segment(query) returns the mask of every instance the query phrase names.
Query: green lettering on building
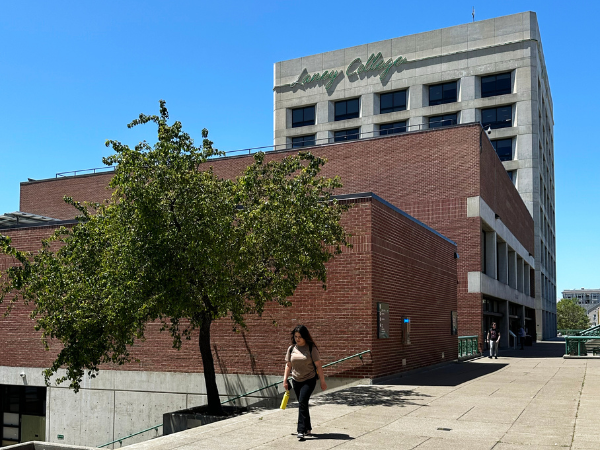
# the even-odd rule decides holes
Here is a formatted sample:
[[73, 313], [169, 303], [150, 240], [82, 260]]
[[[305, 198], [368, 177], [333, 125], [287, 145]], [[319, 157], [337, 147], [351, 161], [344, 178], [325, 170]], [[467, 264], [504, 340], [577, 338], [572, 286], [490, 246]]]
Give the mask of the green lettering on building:
[[[408, 61], [402, 56], [397, 57], [394, 61], [391, 57], [386, 62], [381, 52], [376, 54], [372, 53], [365, 64], [363, 64], [361, 58], [355, 58], [347, 67], [345, 72], [350, 81], [354, 81], [350, 78], [366, 72], [375, 71], [373, 72], [381, 71], [379, 77], [382, 83], [388, 75], [393, 66], [399, 67]], [[308, 85], [320, 81], [324, 83], [326, 90], [330, 90], [337, 78], [343, 74], [343, 71], [334, 70], [330, 71], [325, 70], [322, 74], [318, 73], [304, 75], [306, 71], [304, 69], [296, 81], [280, 87], [288, 86], [293, 88], [299, 85]]]

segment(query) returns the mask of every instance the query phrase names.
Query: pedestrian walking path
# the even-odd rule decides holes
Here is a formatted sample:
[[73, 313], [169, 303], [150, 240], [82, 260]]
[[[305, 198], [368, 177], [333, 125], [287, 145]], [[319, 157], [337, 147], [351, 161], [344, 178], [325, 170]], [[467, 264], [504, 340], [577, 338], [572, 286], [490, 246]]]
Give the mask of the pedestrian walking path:
[[311, 416], [314, 436], [300, 442], [295, 437], [297, 413], [294, 402], [285, 411], [274, 410], [255, 413], [125, 447], [129, 450], [256, 449], [395, 449], [494, 450], [567, 448], [572, 449], [600, 449], [600, 422], [597, 415], [600, 410], [600, 360], [563, 360], [564, 342], [541, 342], [525, 349], [501, 352], [498, 359], [481, 358], [461, 363], [455, 363], [389, 380], [383, 385], [356, 386], [316, 396], [311, 401]]

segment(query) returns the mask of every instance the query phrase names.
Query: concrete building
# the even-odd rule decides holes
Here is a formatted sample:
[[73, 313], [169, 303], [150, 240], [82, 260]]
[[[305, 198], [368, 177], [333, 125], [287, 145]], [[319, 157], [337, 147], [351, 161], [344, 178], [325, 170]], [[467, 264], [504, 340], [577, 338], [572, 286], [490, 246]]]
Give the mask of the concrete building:
[[580, 289], [566, 290], [562, 291], [562, 298], [570, 298], [577, 299], [578, 304], [582, 305], [587, 304], [600, 304], [600, 289], [588, 289], [582, 288]]
[[548, 338], [556, 335], [556, 277], [553, 106], [536, 13], [526, 12], [518, 14], [441, 29], [279, 62], [274, 65], [274, 143], [276, 148], [296, 148], [331, 142], [338, 142], [457, 124], [480, 122], [490, 131], [490, 138], [509, 176], [517, 188], [535, 224], [535, 302], [537, 339]]

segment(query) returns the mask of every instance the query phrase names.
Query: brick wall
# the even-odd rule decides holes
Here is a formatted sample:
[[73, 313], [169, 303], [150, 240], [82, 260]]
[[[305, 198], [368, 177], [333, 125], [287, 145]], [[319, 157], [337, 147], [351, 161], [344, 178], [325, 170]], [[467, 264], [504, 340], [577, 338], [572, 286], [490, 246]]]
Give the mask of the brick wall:
[[[414, 217], [456, 242], [459, 255], [457, 288], [459, 320], [459, 335], [480, 335], [482, 322], [481, 294], [468, 294], [467, 272], [481, 270], [480, 218], [466, 218], [466, 198], [480, 195], [501, 218], [504, 223], [533, 255], [533, 220], [484, 134], [482, 141], [482, 148], [480, 153], [480, 139], [481, 127], [477, 124], [467, 124], [450, 128], [416, 132], [318, 147], [310, 150], [315, 154], [328, 159], [321, 173], [325, 176], [340, 176], [344, 185], [336, 194], [364, 192], [373, 192]], [[62, 201], [55, 184], [51, 193], [43, 183], [23, 183], [22, 198], [27, 197], [27, 204], [37, 207], [33, 199], [44, 199], [46, 210], [53, 210]], [[241, 156], [216, 160], [210, 163], [219, 176], [232, 178], [238, 176], [252, 161], [252, 156]], [[86, 200], [84, 186], [93, 178], [96, 186], [108, 184], [109, 175], [98, 175], [94, 177], [69, 179], [69, 189], [83, 193], [79, 200]], [[267, 153], [267, 160], [280, 159], [296, 151]], [[107, 191], [99, 187], [94, 193], [96, 201], [98, 193]]]
[[[390, 339], [375, 339], [373, 349], [374, 371], [381, 376], [457, 358], [457, 336], [451, 334], [451, 311], [457, 311], [456, 287], [457, 283], [455, 245], [419, 226], [414, 226], [409, 219], [377, 202], [373, 202], [373, 314], [376, 318], [377, 302], [388, 303], [390, 311]], [[404, 317], [410, 318], [411, 325], [410, 344], [403, 345], [402, 324]], [[376, 338], [377, 328], [375, 323], [372, 331]], [[404, 358], [407, 365], [401, 365]]]
[[[247, 331], [234, 333], [229, 318], [213, 323], [212, 338], [216, 369], [220, 373], [277, 374], [283, 370], [283, 358], [289, 342], [291, 329], [300, 322], [308, 326], [320, 348], [326, 363], [369, 349], [373, 351], [372, 356], [367, 355], [362, 363], [358, 358], [327, 370], [328, 375], [353, 377], [380, 376], [441, 361], [441, 351], [446, 351], [446, 358], [456, 358], [456, 337], [449, 334], [449, 311], [456, 308], [456, 261], [453, 257], [454, 245], [375, 200], [364, 198], [350, 201], [354, 206], [343, 216], [343, 224], [352, 235], [352, 246], [328, 264], [327, 290], [323, 290], [320, 282], [303, 282], [292, 298], [292, 307], [284, 308], [274, 304], [268, 305], [262, 317], [249, 317]], [[51, 352], [43, 352], [39, 333], [34, 331], [29, 307], [19, 302], [9, 316], [0, 318], [0, 365], [31, 367], [47, 367], [58, 349], [55, 343]], [[148, 326], [145, 341], [136, 345], [132, 353], [140, 362], [110, 369], [187, 372], [202, 372], [196, 332], [193, 339], [185, 342], [181, 351], [172, 350], [169, 335], [159, 332], [160, 324], [154, 323]], [[54, 227], [40, 227], [2, 231], [12, 237], [14, 246], [23, 250], [39, 249], [39, 241], [53, 232]], [[377, 340], [376, 301], [389, 302], [391, 313], [391, 339]], [[399, 332], [401, 316], [408, 312], [414, 317], [413, 342], [410, 347], [402, 347]], [[3, 271], [13, 262], [4, 256], [0, 261]], [[402, 358], [407, 358], [407, 365], [402, 367]]]
[[77, 215], [78, 211], [63, 201], [64, 196], [73, 197], [75, 201], [101, 202], [111, 197], [107, 186], [112, 177], [112, 173], [99, 174], [85, 175], [74, 177], [66, 177], [21, 183], [20, 196], [20, 211], [33, 213], [53, 218], [65, 220], [72, 219]]

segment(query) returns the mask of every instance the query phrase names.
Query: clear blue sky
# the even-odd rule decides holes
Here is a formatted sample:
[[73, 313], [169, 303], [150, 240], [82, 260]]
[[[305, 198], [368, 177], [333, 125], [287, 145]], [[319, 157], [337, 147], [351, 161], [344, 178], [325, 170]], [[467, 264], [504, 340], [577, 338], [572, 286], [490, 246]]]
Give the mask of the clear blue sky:
[[110, 151], [104, 146], [105, 139], [116, 139], [134, 145], [142, 139], [154, 140], [153, 128], [128, 130], [125, 125], [140, 113], [157, 113], [159, 99], [165, 99], [172, 118], [182, 121], [185, 129], [199, 140], [201, 128], [207, 127], [218, 149], [227, 150], [272, 144], [272, 110], [273, 62], [424, 31], [471, 22], [471, 6], [475, 6], [477, 21], [528, 10], [537, 11], [554, 103], [558, 291], [568, 288], [600, 288], [599, 183], [600, 156], [596, 124], [600, 65], [598, 41], [600, 2], [528, 1], [485, 2], [481, 1], [375, 2], [346, 0], [339, 2], [160, 1], [148, 0], [136, 2], [124, 0], [95, 2], [3, 1], [0, 19], [0, 134], [0, 213], [19, 210], [19, 181], [52, 177], [58, 172], [102, 166], [101, 157]]

